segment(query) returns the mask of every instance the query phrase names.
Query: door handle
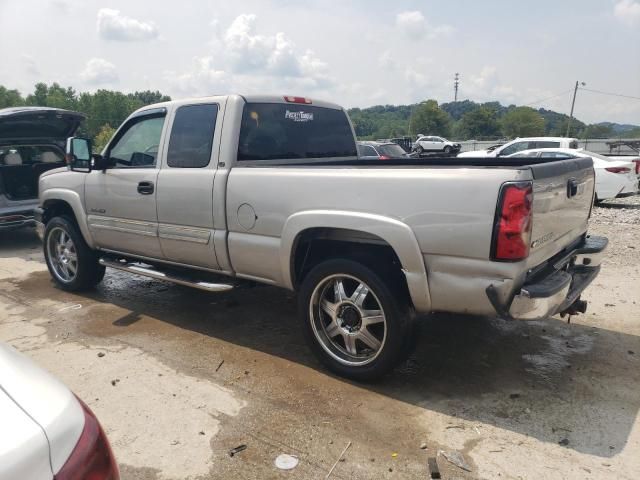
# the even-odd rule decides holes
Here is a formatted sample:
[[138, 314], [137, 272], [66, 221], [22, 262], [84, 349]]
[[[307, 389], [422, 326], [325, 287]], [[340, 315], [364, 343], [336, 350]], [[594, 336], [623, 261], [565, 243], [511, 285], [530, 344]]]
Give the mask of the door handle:
[[149, 181], [142, 181], [138, 183], [137, 189], [138, 193], [145, 195], [148, 195], [153, 194], [154, 190], [154, 183]]

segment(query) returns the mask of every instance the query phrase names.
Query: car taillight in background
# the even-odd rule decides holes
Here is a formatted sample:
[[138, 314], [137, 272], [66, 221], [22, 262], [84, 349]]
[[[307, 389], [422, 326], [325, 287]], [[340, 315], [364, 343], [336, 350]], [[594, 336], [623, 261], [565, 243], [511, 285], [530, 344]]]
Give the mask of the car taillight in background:
[[640, 159], [635, 159], [637, 160], [631, 160], [634, 162], [635, 166], [635, 173], [638, 175], [640, 175]]
[[84, 412], [85, 422], [82, 433], [73, 451], [60, 471], [54, 476], [55, 480], [119, 480], [119, 472], [107, 438], [95, 415], [82, 401], [78, 399]]
[[532, 219], [533, 188], [531, 182], [518, 182], [516, 183], [506, 183], [502, 186], [495, 221], [491, 256], [493, 260], [504, 261], [518, 261], [528, 257], [531, 237]]
[[630, 171], [630, 169], [625, 167], [606, 167], [605, 170], [612, 173], [629, 173]]
[[392, 158], [386, 155], [379, 155], [378, 159], [379, 158], [381, 160], [388, 160]]

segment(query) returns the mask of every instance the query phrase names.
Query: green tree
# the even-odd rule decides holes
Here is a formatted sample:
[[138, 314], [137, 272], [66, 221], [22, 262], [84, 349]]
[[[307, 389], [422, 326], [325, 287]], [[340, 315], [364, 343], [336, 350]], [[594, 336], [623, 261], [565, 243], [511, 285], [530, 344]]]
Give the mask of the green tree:
[[503, 133], [509, 138], [521, 137], [542, 136], [545, 132], [545, 122], [543, 117], [535, 110], [529, 107], [515, 107], [509, 111], [503, 116], [501, 121]]
[[4, 87], [5, 86], [0, 86], [0, 108], [4, 108], [11, 107], [20, 106], [24, 105], [24, 100], [17, 89], [10, 90]]
[[111, 127], [111, 125], [107, 123], [102, 126], [97, 134], [94, 138], [93, 144], [93, 148], [95, 152], [101, 152], [106, 145], [112, 137], [116, 130], [115, 128]]
[[452, 124], [451, 117], [444, 111], [439, 108], [436, 100], [428, 100], [420, 103], [416, 106], [410, 119], [409, 128], [410, 134], [414, 135], [419, 134], [431, 135], [450, 136]]
[[604, 124], [591, 124], [586, 127], [581, 133], [581, 138], [589, 139], [596, 138], [608, 138], [616, 136], [613, 129], [610, 125]]
[[497, 116], [497, 112], [493, 109], [485, 106], [482, 106], [463, 114], [457, 126], [457, 134], [463, 139], [494, 139], [499, 137], [501, 133], [500, 126]]

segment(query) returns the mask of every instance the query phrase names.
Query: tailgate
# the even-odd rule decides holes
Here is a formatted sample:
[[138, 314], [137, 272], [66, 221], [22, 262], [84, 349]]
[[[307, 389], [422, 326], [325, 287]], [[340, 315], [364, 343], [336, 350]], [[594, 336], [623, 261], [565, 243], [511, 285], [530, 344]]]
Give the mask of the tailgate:
[[527, 267], [534, 267], [548, 259], [575, 241], [586, 231], [592, 203], [595, 182], [592, 158], [579, 158], [577, 159], [563, 160], [530, 166], [534, 179], [533, 216], [530, 253], [527, 262]]

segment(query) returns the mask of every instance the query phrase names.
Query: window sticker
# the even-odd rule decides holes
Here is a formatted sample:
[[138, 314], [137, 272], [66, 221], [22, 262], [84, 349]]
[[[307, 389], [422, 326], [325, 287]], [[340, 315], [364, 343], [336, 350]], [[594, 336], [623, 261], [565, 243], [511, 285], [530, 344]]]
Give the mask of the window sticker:
[[292, 111], [286, 110], [285, 115], [285, 119], [291, 120], [295, 122], [308, 122], [314, 120], [314, 113], [309, 113], [302, 111]]

